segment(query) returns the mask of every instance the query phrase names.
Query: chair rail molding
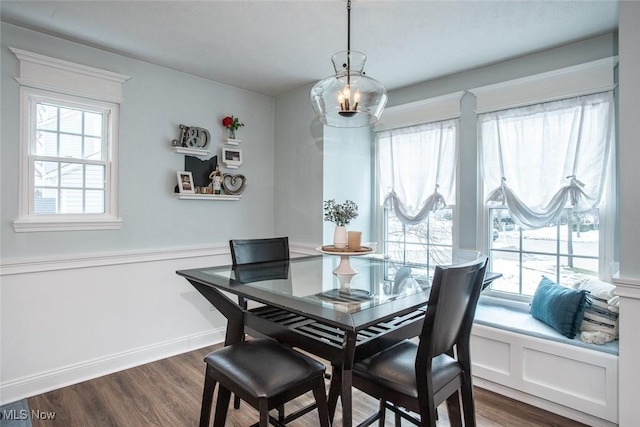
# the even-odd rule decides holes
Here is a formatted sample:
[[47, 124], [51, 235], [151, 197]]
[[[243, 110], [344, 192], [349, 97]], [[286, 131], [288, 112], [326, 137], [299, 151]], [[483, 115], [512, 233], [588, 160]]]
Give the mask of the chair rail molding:
[[160, 261], [166, 260], [227, 255], [229, 254], [228, 243], [212, 245], [126, 251], [109, 252], [92, 254], [75, 254], [56, 257], [45, 257], [22, 259], [4, 259], [0, 261], [0, 277], [10, 275], [63, 270], [81, 268]]

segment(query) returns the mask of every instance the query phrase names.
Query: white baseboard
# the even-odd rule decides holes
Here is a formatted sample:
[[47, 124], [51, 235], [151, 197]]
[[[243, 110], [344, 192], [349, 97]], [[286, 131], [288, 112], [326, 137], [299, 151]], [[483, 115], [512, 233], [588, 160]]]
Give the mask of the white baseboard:
[[193, 335], [124, 352], [107, 356], [43, 373], [10, 381], [0, 385], [0, 405], [36, 395], [137, 366], [197, 349], [223, 342], [225, 337], [226, 327], [199, 334]]

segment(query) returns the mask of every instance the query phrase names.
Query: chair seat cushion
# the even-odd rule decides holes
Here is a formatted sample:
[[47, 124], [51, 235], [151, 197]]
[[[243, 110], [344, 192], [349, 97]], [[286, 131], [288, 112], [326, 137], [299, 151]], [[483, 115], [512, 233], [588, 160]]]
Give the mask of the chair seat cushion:
[[255, 339], [223, 347], [207, 355], [204, 360], [210, 367], [216, 371], [216, 380], [228, 389], [231, 384], [242, 389], [249, 395], [259, 398], [265, 398], [269, 399], [291, 389], [294, 385], [302, 384], [324, 374], [325, 366], [321, 363], [301, 353], [274, 341], [267, 339]]
[[[354, 377], [359, 377], [382, 388], [390, 389], [417, 399], [417, 393], [415, 369], [415, 363], [418, 346], [415, 342], [407, 340], [401, 342], [354, 365], [353, 372]], [[432, 362], [432, 373], [433, 385], [435, 394], [463, 371], [458, 361], [445, 354], [443, 354], [434, 358]]]

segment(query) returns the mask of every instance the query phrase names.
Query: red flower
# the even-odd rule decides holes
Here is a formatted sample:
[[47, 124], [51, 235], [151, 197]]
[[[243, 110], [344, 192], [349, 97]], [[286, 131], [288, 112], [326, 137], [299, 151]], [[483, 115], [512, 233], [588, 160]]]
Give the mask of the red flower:
[[227, 116], [223, 118], [222, 123], [224, 127], [229, 129], [234, 132], [244, 125], [244, 123], [241, 123], [237, 117], [231, 116]]

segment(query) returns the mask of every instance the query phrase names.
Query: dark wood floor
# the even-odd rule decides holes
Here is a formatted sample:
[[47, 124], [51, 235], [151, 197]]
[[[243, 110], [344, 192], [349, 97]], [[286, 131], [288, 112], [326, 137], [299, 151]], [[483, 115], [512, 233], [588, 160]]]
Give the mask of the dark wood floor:
[[[95, 379], [29, 398], [30, 410], [55, 411], [55, 418], [51, 420], [32, 420], [33, 427], [108, 427], [138, 427], [155, 426], [170, 427], [197, 426], [198, 422], [204, 373], [204, 356], [213, 350], [216, 346], [190, 352]], [[543, 426], [576, 427], [585, 425], [481, 389], [476, 389], [476, 414], [479, 427], [528, 427]], [[249, 426], [257, 421], [257, 412], [244, 403], [238, 411], [230, 407], [227, 427]], [[354, 422], [359, 422], [375, 411], [378, 403], [366, 395], [354, 390]], [[314, 411], [288, 425], [295, 427], [314, 427], [319, 425]], [[288, 411], [312, 402], [312, 395], [308, 394], [287, 405]], [[440, 418], [438, 426], [449, 426], [444, 405], [439, 410]], [[340, 407], [339, 405], [334, 425], [340, 425]], [[386, 426], [392, 426], [393, 417], [389, 414]]]

